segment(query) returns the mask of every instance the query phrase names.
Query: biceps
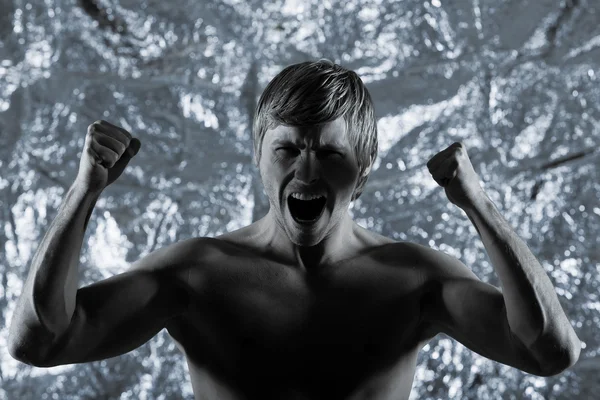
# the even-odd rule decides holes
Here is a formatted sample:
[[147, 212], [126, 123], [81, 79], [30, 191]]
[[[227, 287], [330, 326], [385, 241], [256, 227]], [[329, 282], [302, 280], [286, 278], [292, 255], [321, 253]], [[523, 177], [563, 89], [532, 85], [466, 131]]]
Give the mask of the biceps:
[[68, 330], [56, 342], [45, 366], [60, 365], [93, 361], [117, 356], [128, 352], [143, 344], [164, 328], [166, 321], [181, 311], [183, 303], [180, 295], [168, 285], [160, 284], [156, 276], [149, 272], [145, 273], [125, 273], [80, 289], [77, 293], [76, 308]]
[[512, 334], [508, 322], [502, 294], [498, 289], [493, 286], [477, 280], [469, 279], [457, 279], [446, 283], [439, 290], [430, 303], [433, 309], [428, 313], [433, 323], [438, 325], [440, 331], [449, 335], [473, 351], [489, 359], [538, 375], [540, 370], [539, 365], [530, 352], [520, 340]]

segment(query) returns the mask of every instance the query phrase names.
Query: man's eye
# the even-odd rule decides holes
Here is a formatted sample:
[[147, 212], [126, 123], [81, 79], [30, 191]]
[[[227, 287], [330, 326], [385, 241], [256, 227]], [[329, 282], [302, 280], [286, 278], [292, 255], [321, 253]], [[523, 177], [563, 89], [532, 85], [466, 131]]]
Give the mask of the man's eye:
[[294, 153], [294, 154], [298, 152], [298, 150], [294, 148], [290, 147], [282, 147], [280, 148], [279, 148], [275, 151], [282, 151], [288, 155]]
[[336, 151], [330, 150], [324, 150], [320, 152], [326, 156], [326, 157], [330, 157], [335, 155], [342, 156], [342, 154]]
[[[329, 158], [336, 155], [341, 156], [342, 156], [342, 154], [336, 151], [332, 150], [322, 150], [318, 152], [320, 158], [322, 157]], [[276, 149], [277, 152], [281, 151], [285, 153], [287, 155], [296, 155], [300, 152], [297, 148], [289, 147], [282, 147]]]

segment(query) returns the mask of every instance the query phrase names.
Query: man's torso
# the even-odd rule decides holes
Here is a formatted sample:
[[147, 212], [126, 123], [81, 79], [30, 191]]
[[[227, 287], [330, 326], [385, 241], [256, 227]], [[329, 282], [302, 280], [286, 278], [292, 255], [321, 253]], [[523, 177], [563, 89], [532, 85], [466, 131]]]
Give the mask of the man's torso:
[[348, 248], [347, 258], [331, 265], [320, 266], [313, 271], [303, 271], [279, 261], [260, 245], [249, 227], [212, 239], [195, 265], [190, 266], [188, 283], [193, 302], [187, 312], [169, 322], [167, 329], [186, 356], [196, 397], [204, 399], [367, 399], [376, 400], [408, 398], [412, 384], [418, 351], [435, 335], [420, 320], [420, 308], [426, 285], [413, 251], [402, 249], [403, 244], [362, 229], [356, 244]]

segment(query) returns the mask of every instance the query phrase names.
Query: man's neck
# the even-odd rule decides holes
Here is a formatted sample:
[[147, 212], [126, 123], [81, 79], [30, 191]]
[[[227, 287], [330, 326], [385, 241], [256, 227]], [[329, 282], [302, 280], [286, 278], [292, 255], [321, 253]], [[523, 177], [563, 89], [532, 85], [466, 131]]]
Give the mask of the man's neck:
[[265, 240], [265, 245], [268, 246], [291, 264], [307, 272], [324, 265], [332, 264], [343, 258], [345, 253], [356, 243], [356, 232], [354, 228], [355, 223], [347, 212], [337, 226], [320, 242], [313, 246], [300, 246], [292, 242], [284, 230], [280, 227], [272, 216], [268, 214], [260, 220], [261, 240]]

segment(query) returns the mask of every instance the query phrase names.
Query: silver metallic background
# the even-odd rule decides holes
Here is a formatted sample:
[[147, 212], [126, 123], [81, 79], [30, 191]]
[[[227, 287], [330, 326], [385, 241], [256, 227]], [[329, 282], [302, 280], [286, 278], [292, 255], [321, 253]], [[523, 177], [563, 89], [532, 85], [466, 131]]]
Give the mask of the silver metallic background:
[[0, 399], [193, 399], [184, 360], [164, 330], [147, 344], [123, 356], [99, 362], [47, 369], [31, 368], [12, 359], [5, 350], [8, 324], [33, 254], [75, 176], [87, 126], [100, 118], [126, 127], [142, 141], [142, 149], [123, 176], [102, 195], [92, 217], [81, 258], [80, 276], [82, 286], [124, 271], [131, 262], [166, 244], [193, 236], [212, 236], [244, 226], [267, 213], [267, 203], [252, 157], [251, 116], [257, 98], [269, 80], [288, 64], [325, 57], [359, 72], [374, 98], [379, 124], [379, 156], [363, 195], [354, 205], [352, 212], [359, 224], [393, 238], [426, 244], [458, 257], [484, 281], [500, 286], [479, 237], [464, 213], [448, 201], [429, 175], [425, 163], [432, 156], [455, 141], [463, 142], [489, 196], [547, 270], [566, 311], [584, 345], [579, 362], [571, 370], [552, 378], [539, 378], [483, 358], [442, 334], [421, 351], [411, 399], [593, 399], [600, 392], [600, 312], [599, 289], [600, 257], [600, 196], [598, 147], [600, 143], [600, 3], [594, 0], [434, 0], [374, 1], [358, 0], [218, 1], [0, 0], [0, 347]]

